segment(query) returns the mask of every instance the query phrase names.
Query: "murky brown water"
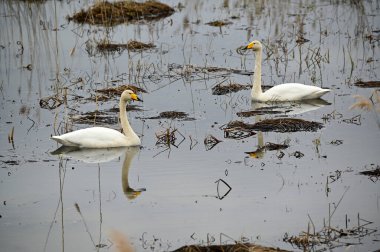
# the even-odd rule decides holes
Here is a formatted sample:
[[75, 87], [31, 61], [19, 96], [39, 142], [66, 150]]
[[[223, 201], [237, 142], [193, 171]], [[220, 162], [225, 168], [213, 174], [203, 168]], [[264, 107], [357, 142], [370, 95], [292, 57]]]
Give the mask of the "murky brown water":
[[[377, 177], [364, 176], [358, 173], [376, 168], [380, 163], [379, 150], [380, 144], [378, 103], [373, 110], [349, 109], [355, 102], [353, 94], [369, 98], [376, 88], [358, 88], [353, 84], [357, 81], [379, 81], [379, 67], [380, 7], [378, 1], [242, 1], [186, 1], [181, 8], [178, 1], [163, 1], [177, 10], [172, 16], [153, 22], [121, 25], [111, 28], [67, 23], [66, 16], [91, 5], [93, 1], [42, 1], [38, 4], [21, 1], [1, 1], [0, 72], [1, 117], [0, 172], [0, 251], [93, 251], [115, 249], [109, 239], [109, 231], [115, 229], [124, 233], [137, 251], [169, 251], [188, 244], [217, 244], [236, 241], [250, 242], [292, 250], [300, 250], [283, 241], [284, 235], [297, 236], [314, 224], [317, 233], [325, 224], [337, 229], [354, 230], [358, 233], [332, 241], [329, 245], [317, 244], [314, 250], [331, 248], [335, 251], [372, 251], [380, 247], [380, 183]], [[254, 39], [260, 39], [265, 46], [262, 72], [264, 85], [295, 81], [328, 88], [334, 90], [324, 98], [330, 105], [303, 104], [293, 107], [289, 117], [324, 123], [323, 128], [314, 132], [279, 133], [267, 132], [239, 140], [225, 138], [221, 126], [233, 120], [254, 123], [257, 117], [239, 118], [236, 113], [251, 110], [250, 89], [224, 95], [212, 95], [212, 87], [222, 82], [250, 84], [250, 75], [241, 74], [253, 71], [253, 54], [239, 55], [235, 49]], [[142, 140], [142, 149], [119, 149], [97, 152], [69, 153], [61, 157], [50, 154], [59, 146], [49, 139], [51, 135], [94, 125], [73, 123], [73, 119], [86, 112], [103, 111], [111, 120], [100, 124], [115, 128], [117, 113], [112, 108], [117, 107], [117, 97], [106, 101], [91, 100], [97, 89], [122, 85], [128, 83], [144, 88], [148, 93], [142, 95], [144, 102], [138, 105], [141, 110], [128, 112], [131, 124]], [[94, 44], [104, 38], [120, 44], [135, 40], [154, 44], [157, 48], [142, 52], [124, 52], [105, 55], [94, 51]], [[176, 139], [170, 147], [156, 144], [157, 134], [169, 128], [176, 129]], [[196, 120], [146, 119], [172, 110], [184, 112]], [[280, 150], [262, 150], [251, 157], [244, 152], [253, 152], [267, 142], [281, 144], [285, 142], [290, 147]], [[67, 91], [67, 100], [55, 108], [54, 99], [41, 108], [40, 100]], [[210, 134], [222, 141], [209, 151], [204, 144], [204, 139]], [[217, 20], [233, 22], [227, 26], [215, 27], [205, 24]], [[233, 69], [239, 71], [205, 71], [209, 67]], [[14, 127], [14, 143], [8, 143], [7, 136]], [[265, 114], [261, 118], [277, 118], [277, 114]], [[310, 41], [301, 44], [295, 41], [302, 38]]]

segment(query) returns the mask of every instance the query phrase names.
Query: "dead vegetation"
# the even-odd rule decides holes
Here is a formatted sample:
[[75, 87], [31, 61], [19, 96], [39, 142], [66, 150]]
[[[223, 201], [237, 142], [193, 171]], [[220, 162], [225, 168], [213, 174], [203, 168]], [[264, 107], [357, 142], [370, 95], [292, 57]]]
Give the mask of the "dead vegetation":
[[226, 84], [220, 83], [212, 87], [212, 94], [215, 95], [224, 95], [230, 93], [234, 93], [243, 90], [247, 90], [251, 88], [251, 85], [244, 85], [236, 83], [232, 83]]
[[240, 69], [225, 68], [221, 67], [209, 66], [198, 66], [189, 64], [185, 65], [181, 65], [173, 63], [168, 65], [168, 73], [162, 77], [167, 77], [180, 79], [183, 78], [187, 80], [200, 80], [218, 78], [224, 78], [230, 75], [231, 73], [243, 75], [252, 75], [253, 72]]
[[224, 137], [227, 138], [240, 140], [254, 135], [256, 134], [254, 131], [253, 124], [247, 124], [243, 122], [239, 121], [232, 121], [227, 124], [220, 127], [224, 132]]
[[122, 85], [117, 87], [113, 87], [101, 89], [96, 90], [97, 93], [101, 93], [107, 96], [108, 97], [115, 97], [115, 96], [119, 97], [122, 93], [124, 91], [128, 89], [129, 89], [136, 93], [147, 93], [147, 91], [139, 87], [133, 85], [129, 85], [129, 84], [127, 85]]
[[83, 114], [79, 115], [72, 115], [71, 120], [75, 123], [80, 124], [97, 125], [102, 124], [106, 124], [110, 125], [119, 123], [118, 122], [118, 117], [114, 115], [115, 116], [112, 116], [100, 111], [93, 111], [91, 112], [87, 112]]
[[41, 108], [47, 109], [51, 110], [56, 108], [63, 104], [64, 101], [57, 95], [55, 95], [46, 97], [40, 99], [39, 104]]
[[358, 173], [362, 175], [368, 176], [369, 179], [373, 182], [377, 182], [380, 178], [380, 165], [377, 165], [377, 166], [371, 169], [372, 170], [368, 170], [360, 172]]
[[204, 144], [206, 148], [206, 151], [213, 149], [218, 143], [223, 142], [210, 134], [209, 135], [208, 134], [204, 140]]
[[174, 120], [175, 119], [185, 121], [190, 121], [195, 120], [195, 118], [189, 117], [187, 113], [179, 111], [165, 111], [158, 114], [160, 115], [157, 116], [149, 117], [145, 117], [141, 119], [170, 119]]
[[[258, 108], [254, 110], [237, 112], [237, 116], [242, 117], [249, 117], [259, 115], [278, 114], [280, 114], [286, 112], [291, 111], [290, 109], [288, 110], [281, 110], [281, 109], [281, 107], [277, 106], [272, 106], [268, 107]], [[279, 109], [280, 109], [280, 110], [276, 110]]]
[[380, 81], [365, 81], [359, 80], [355, 82], [354, 85], [362, 88], [380, 88]]
[[[326, 246], [330, 249], [357, 244], [349, 241], [349, 239], [361, 238], [372, 234], [378, 231], [367, 226], [373, 223], [363, 219], [358, 214], [357, 219], [357, 226], [350, 228], [347, 227], [349, 220], [346, 214], [346, 228], [334, 227], [330, 225], [326, 225], [319, 231], [315, 231], [315, 227], [312, 223], [308, 225], [308, 230], [302, 232], [297, 236], [290, 236], [287, 234], [284, 235], [283, 241], [291, 244], [305, 251], [311, 251], [318, 246]], [[348, 242], [344, 242], [345, 239]]]
[[236, 244], [214, 245], [203, 246], [199, 245], [190, 245], [181, 247], [173, 251], [174, 252], [285, 252], [288, 250], [283, 250], [279, 248], [267, 247], [262, 246], [251, 243], [236, 243]]
[[266, 119], [261, 121], [254, 124], [250, 124], [239, 121], [232, 121], [227, 124], [220, 127], [224, 132], [225, 138], [241, 139], [257, 134], [253, 131], [259, 131], [266, 132], [271, 131], [284, 133], [285, 132], [311, 131], [315, 131], [323, 127], [322, 123], [311, 121], [307, 121], [302, 119], [290, 118], [276, 118], [274, 119]]
[[232, 24], [233, 23], [229, 21], [215, 20], [216, 21], [212, 21], [205, 24], [207, 25], [216, 27], [220, 27]]
[[[178, 147], [185, 139], [184, 135], [179, 131], [177, 129], [173, 129], [169, 128], [159, 133], [155, 133], [157, 139], [156, 144], [156, 146], [164, 146], [168, 148], [166, 149], [170, 149], [171, 146], [178, 148]], [[181, 139], [178, 143], [177, 141], [178, 139], [178, 135], [181, 136]]]
[[143, 20], [148, 20], [146, 21], [154, 20], [170, 16], [174, 13], [174, 9], [167, 5], [156, 1], [149, 1], [142, 3], [131, 1], [120, 1], [111, 3], [107, 1], [102, 1], [95, 4], [87, 10], [82, 10], [76, 13], [72, 16], [67, 18], [70, 22], [72, 20], [78, 23], [85, 23], [93, 25], [97, 25], [112, 26], [128, 22]]
[[122, 51], [126, 49], [134, 52], [146, 50], [151, 49], [156, 47], [153, 43], [145, 43], [133, 40], [132, 40], [127, 43], [113, 43], [107, 40], [103, 40], [98, 43], [96, 47], [99, 52], [109, 51], [110, 52], [117, 52], [121, 53]]
[[310, 131], [315, 131], [322, 128], [324, 124], [317, 122], [311, 121], [307, 121], [302, 119], [292, 118], [277, 118], [275, 119], [266, 119], [261, 121], [254, 124], [254, 129], [265, 132], [270, 131], [280, 132], [282, 133], [287, 132]]
[[258, 148], [257, 149], [257, 150], [249, 152], [246, 152], [244, 153], [249, 155], [249, 157], [256, 158], [260, 158], [262, 157], [264, 152], [266, 151], [270, 151], [287, 149], [290, 146], [287, 144], [279, 144], [268, 142], [263, 146]]

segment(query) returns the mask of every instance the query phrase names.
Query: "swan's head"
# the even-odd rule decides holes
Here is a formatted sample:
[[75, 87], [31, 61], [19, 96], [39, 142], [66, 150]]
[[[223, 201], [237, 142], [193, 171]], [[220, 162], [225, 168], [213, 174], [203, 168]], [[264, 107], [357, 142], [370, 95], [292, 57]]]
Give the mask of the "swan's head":
[[246, 46], [246, 49], [252, 49], [254, 51], [258, 51], [262, 50], [262, 44], [259, 42], [261, 41], [255, 40], [251, 42]]
[[131, 90], [127, 90], [123, 91], [123, 92], [121, 96], [121, 99], [125, 101], [133, 100], [138, 101], [143, 101]]

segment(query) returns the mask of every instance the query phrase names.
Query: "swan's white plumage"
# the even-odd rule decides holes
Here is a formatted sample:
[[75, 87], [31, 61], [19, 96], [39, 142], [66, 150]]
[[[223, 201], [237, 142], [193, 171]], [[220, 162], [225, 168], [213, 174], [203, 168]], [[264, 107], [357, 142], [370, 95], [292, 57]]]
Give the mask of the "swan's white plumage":
[[303, 100], [316, 99], [329, 92], [331, 90], [321, 88], [314, 86], [310, 86], [298, 83], [286, 83], [284, 84], [280, 84], [273, 87], [268, 90], [260, 95], [258, 101], [296, 101]]
[[65, 146], [73, 146], [83, 148], [105, 148], [112, 147], [133, 146], [137, 146], [141, 144], [140, 139], [130, 126], [126, 113], [126, 101], [131, 100], [140, 100], [131, 90], [127, 90], [122, 93], [120, 100], [120, 104], [119, 108], [120, 112], [120, 118], [124, 134], [123, 134], [116, 130], [108, 128], [102, 127], [95, 127], [82, 129], [71, 132], [58, 136], [53, 136], [50, 138], [54, 140]]
[[116, 130], [108, 128], [102, 127], [94, 127], [90, 128], [82, 129], [67, 133], [63, 135], [59, 136], [53, 136], [52, 138], [63, 145], [67, 146], [71, 146], [91, 148], [103, 148], [112, 147], [131, 146], [140, 145], [140, 139], [136, 138], [128, 138], [123, 134]]
[[261, 72], [262, 50], [262, 46], [259, 41], [255, 40], [250, 43], [246, 46], [246, 49], [252, 49], [256, 54], [254, 74], [251, 95], [253, 101], [263, 102], [272, 101], [277, 102], [306, 100], [319, 98], [330, 91], [329, 89], [324, 89], [314, 86], [306, 85], [298, 83], [290, 83], [280, 84], [275, 86], [264, 92], [262, 92], [261, 83]]

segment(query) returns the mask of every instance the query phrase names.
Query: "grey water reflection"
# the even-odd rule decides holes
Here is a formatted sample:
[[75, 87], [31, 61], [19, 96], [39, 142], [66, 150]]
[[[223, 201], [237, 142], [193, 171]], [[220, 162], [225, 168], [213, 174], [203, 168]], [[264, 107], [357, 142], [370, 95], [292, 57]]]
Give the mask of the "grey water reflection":
[[260, 115], [268, 115], [272, 114], [279, 115], [298, 115], [316, 110], [317, 110], [327, 105], [332, 105], [329, 102], [321, 98], [315, 99], [299, 101], [285, 102], [278, 103], [274, 102], [261, 103], [257, 102], [252, 102], [251, 105], [252, 111], [256, 111]]
[[[318, 98], [320, 99], [315, 99], [299, 101], [289, 102], [268, 102], [264, 103], [256, 102], [252, 102], [251, 105], [252, 111], [251, 109], [252, 114], [255, 114], [254, 119], [255, 123], [262, 121], [262, 117], [279, 117], [300, 115], [306, 113], [317, 110], [331, 104], [324, 99]], [[264, 142], [264, 136], [262, 131], [258, 131], [256, 136], [257, 138], [257, 149], [253, 151], [245, 152], [251, 158], [258, 159], [262, 159], [267, 151], [273, 151], [275, 150], [279, 153], [276, 155], [279, 160], [284, 156], [284, 152], [281, 151], [289, 147], [289, 139], [288, 139], [282, 143], [278, 143]]]
[[99, 163], [97, 164], [108, 162], [116, 159], [120, 157], [124, 154], [124, 160], [121, 169], [122, 170], [121, 177], [122, 185], [122, 189], [127, 198], [131, 200], [137, 198], [141, 193], [147, 190], [144, 188], [134, 189], [130, 186], [128, 177], [131, 164], [136, 155], [140, 152], [140, 147], [136, 146], [132, 147], [126, 147], [104, 148], [80, 148], [68, 146], [62, 146], [50, 153], [53, 155], [57, 155], [63, 158], [73, 159], [81, 161], [87, 163]]

